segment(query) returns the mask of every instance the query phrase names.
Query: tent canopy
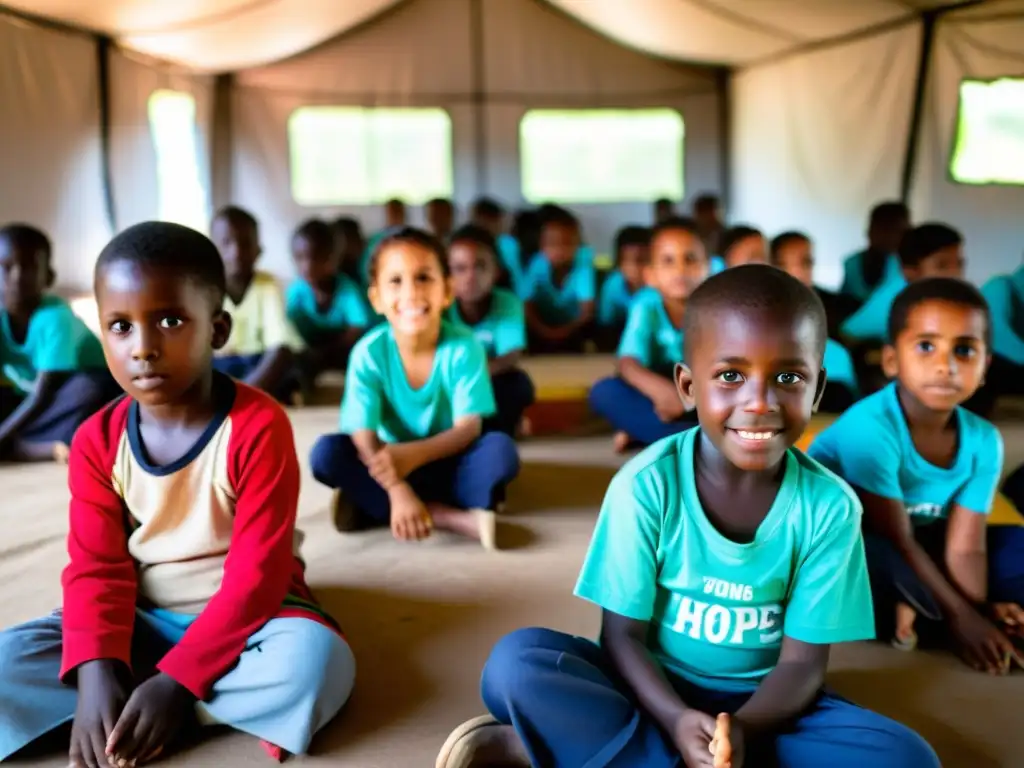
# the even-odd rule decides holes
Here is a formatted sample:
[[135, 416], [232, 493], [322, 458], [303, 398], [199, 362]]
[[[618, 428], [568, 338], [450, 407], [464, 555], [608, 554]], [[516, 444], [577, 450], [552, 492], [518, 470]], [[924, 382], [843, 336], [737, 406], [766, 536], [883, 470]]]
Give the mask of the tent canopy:
[[[398, 0], [179, 0], [173, 3], [165, 0], [7, 0], [8, 7], [108, 35], [127, 48], [209, 72], [231, 71], [273, 62], [299, 53], [350, 30], [404, 1]], [[944, 0], [685, 0], [547, 0], [594, 30], [636, 49], [675, 60], [730, 65], [746, 65], [815, 44], [827, 43], [905, 20], [930, 9], [973, 4]]]

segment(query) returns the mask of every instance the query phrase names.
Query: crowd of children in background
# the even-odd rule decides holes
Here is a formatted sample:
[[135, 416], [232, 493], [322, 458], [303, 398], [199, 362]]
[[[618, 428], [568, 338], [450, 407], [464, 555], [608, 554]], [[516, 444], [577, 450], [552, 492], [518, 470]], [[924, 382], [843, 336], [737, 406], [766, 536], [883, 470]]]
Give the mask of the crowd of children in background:
[[[339, 427], [320, 438], [309, 457], [315, 479], [336, 491], [332, 519], [340, 532], [387, 525], [398, 540], [419, 540], [442, 528], [496, 547], [506, 489], [520, 470], [517, 446], [535, 390], [520, 361], [527, 354], [615, 351], [616, 375], [593, 384], [589, 404], [615, 428], [615, 449], [640, 448], [609, 487], [576, 593], [603, 608], [601, 645], [544, 629], [523, 630], [498, 642], [484, 672], [483, 695], [491, 716], [466, 723], [446, 743], [438, 765], [712, 765], [739, 766], [772, 752], [783, 765], [937, 766], [929, 745], [902, 726], [821, 691], [829, 644], [880, 636], [903, 648], [949, 639], [975, 668], [1005, 674], [1024, 632], [1024, 528], [986, 526], [1003, 469], [1000, 433], [985, 419], [999, 396], [1020, 392], [1024, 361], [1024, 267], [977, 290], [964, 281], [963, 238], [943, 223], [913, 225], [903, 204], [883, 203], [870, 213], [866, 248], [847, 259], [838, 293], [815, 286], [813, 241], [794, 230], [769, 238], [753, 227], [722, 225], [716, 198], [703, 195], [688, 218], [658, 200], [652, 225], [627, 225], [615, 238], [612, 269], [601, 270], [574, 214], [555, 204], [520, 213], [510, 225], [495, 200], [478, 200], [460, 226], [450, 200], [426, 204], [427, 231], [408, 226], [401, 201], [386, 203], [386, 228], [366, 236], [355, 219], [303, 221], [290, 240], [297, 278], [285, 290], [257, 266], [262, 248], [257, 219], [234, 205], [216, 213], [209, 239], [182, 226], [152, 222], [125, 230], [100, 254], [95, 277], [100, 339], [55, 295], [50, 242], [26, 224], [0, 228], [0, 461], [70, 461], [71, 527], [62, 612], [0, 633], [0, 707], [17, 706], [18, 717], [0, 728], [0, 761], [61, 723], [72, 722], [72, 763], [83, 766], [152, 760], [187, 724], [224, 723], [259, 737], [270, 754], [300, 753], [349, 697], [355, 666], [340, 629], [309, 594], [297, 550], [298, 459], [284, 405], [306, 402], [320, 372], [346, 371]], [[791, 451], [816, 409], [842, 415], [803, 454]], [[146, 678], [129, 663], [137, 653], [150, 660]]]

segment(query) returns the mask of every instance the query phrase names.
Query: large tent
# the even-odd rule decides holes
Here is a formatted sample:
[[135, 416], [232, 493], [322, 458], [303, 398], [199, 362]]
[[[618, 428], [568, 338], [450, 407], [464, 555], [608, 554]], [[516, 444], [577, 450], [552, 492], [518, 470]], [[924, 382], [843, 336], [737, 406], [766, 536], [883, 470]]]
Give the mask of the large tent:
[[[685, 123], [684, 187], [687, 198], [708, 191], [723, 195], [730, 220], [751, 222], [771, 233], [797, 226], [815, 237], [822, 282], [836, 283], [842, 255], [861, 244], [868, 207], [882, 199], [906, 199], [916, 220], [945, 219], [963, 230], [967, 239], [970, 277], [977, 280], [1017, 266], [1024, 241], [1024, 186], [955, 182], [949, 172], [965, 80], [989, 81], [1024, 76], [1024, 1], [949, 2], [929, 0], [464, 0], [96, 0], [9, 0], [0, 10], [0, 220], [29, 220], [52, 233], [60, 282], [71, 289], [87, 286], [94, 257], [114, 230], [161, 215], [160, 166], [196, 165], [196, 221], [229, 201], [251, 208], [262, 222], [267, 268], [288, 277], [287, 233], [303, 216], [349, 212], [379, 225], [379, 206], [300, 205], [292, 194], [289, 121], [297, 109], [310, 106], [429, 107], [445, 109], [451, 123], [452, 195], [461, 206], [484, 192], [515, 206], [522, 203], [520, 122], [531, 109], [673, 108]], [[160, 155], [152, 130], [151, 95], [161, 89], [193, 96], [197, 162]], [[590, 238], [603, 249], [619, 224], [649, 218], [649, 203], [609, 201], [576, 206]], [[1007, 130], [1024, 146], [1024, 119]]]

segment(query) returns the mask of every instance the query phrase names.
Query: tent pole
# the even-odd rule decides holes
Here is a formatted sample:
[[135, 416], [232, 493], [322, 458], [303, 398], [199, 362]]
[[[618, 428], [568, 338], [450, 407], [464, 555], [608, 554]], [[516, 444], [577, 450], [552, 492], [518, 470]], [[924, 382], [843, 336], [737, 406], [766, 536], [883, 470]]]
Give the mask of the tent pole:
[[475, 197], [488, 194], [488, 165], [486, 73], [485, 66], [485, 36], [483, 0], [469, 0], [469, 21], [472, 95], [474, 130]]
[[927, 92], [927, 82], [931, 66], [932, 50], [938, 13], [934, 11], [926, 11], [922, 16], [922, 37], [915, 83], [911, 117], [908, 128], [901, 180], [901, 200], [905, 203], [909, 202], [924, 115], [924, 103]]
[[114, 198], [111, 161], [111, 91], [110, 60], [113, 43], [110, 37], [97, 35], [96, 42], [99, 123], [101, 154], [101, 168], [105, 210], [112, 234], [118, 233], [116, 210]]
[[717, 73], [717, 87], [719, 103], [718, 125], [719, 131], [719, 193], [721, 210], [726, 212], [730, 209], [732, 193], [732, 148], [731, 144], [732, 134], [732, 71], [723, 67]]

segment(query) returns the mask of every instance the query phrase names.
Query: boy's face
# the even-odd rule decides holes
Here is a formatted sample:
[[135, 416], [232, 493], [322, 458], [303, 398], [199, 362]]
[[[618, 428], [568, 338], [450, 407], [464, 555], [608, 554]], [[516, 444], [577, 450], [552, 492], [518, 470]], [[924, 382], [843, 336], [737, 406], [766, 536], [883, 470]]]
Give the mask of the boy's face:
[[648, 246], [641, 244], [628, 244], [621, 248], [619, 254], [619, 269], [632, 292], [638, 289], [645, 283], [645, 271], [650, 261], [650, 250]]
[[719, 452], [737, 468], [747, 471], [761, 471], [777, 466], [786, 452], [802, 435], [825, 386], [819, 347], [822, 330], [815, 327], [813, 319], [807, 316], [778, 317], [766, 311], [723, 309], [713, 317], [703, 319], [697, 330], [699, 337], [691, 349], [689, 365], [677, 365], [676, 380], [681, 395], [687, 406], [696, 407], [701, 428]]
[[908, 315], [906, 326], [892, 345], [887, 345], [883, 351], [883, 368], [887, 376], [898, 379], [901, 386], [928, 409], [937, 412], [949, 411], [971, 397], [982, 384], [989, 357], [984, 342], [986, 318], [978, 309], [934, 299], [915, 306]]
[[486, 248], [469, 241], [457, 241], [449, 248], [449, 262], [453, 291], [456, 299], [466, 302], [480, 302], [490, 294], [498, 275], [495, 259]]
[[334, 231], [337, 248], [339, 265], [352, 266], [359, 264], [365, 247], [365, 243], [360, 235], [336, 227]]
[[338, 257], [332, 248], [319, 247], [308, 238], [301, 236], [295, 236], [292, 242], [292, 252], [298, 274], [307, 283], [317, 289], [326, 290], [330, 288], [338, 272]]
[[699, 228], [704, 232], [712, 231], [720, 225], [718, 209], [717, 205], [711, 204], [702, 204], [694, 207], [694, 218]]
[[426, 213], [427, 222], [431, 232], [440, 237], [445, 237], [452, 231], [454, 215], [454, 211], [451, 205], [440, 203], [429, 204]]
[[650, 263], [646, 279], [662, 296], [672, 300], [686, 300], [707, 277], [709, 264], [703, 244], [700, 239], [691, 233], [684, 230], [671, 229], [660, 232], [652, 241]]
[[487, 230], [491, 235], [496, 237], [504, 232], [504, 218], [500, 215], [494, 215], [475, 213], [473, 217], [473, 223]]
[[964, 279], [965, 260], [962, 245], [954, 245], [937, 251], [924, 258], [916, 267], [903, 267], [904, 275], [908, 282], [934, 277], [945, 277], [959, 279]]
[[53, 274], [49, 267], [46, 255], [40, 251], [33, 252], [16, 246], [7, 236], [0, 236], [0, 298], [4, 310], [12, 314], [18, 314], [27, 309], [36, 307], [43, 294], [52, 282]]
[[897, 253], [903, 236], [910, 227], [909, 220], [905, 218], [896, 218], [889, 221], [878, 222], [870, 226], [868, 233], [869, 247], [876, 252], [890, 254]]
[[177, 404], [211, 370], [213, 353], [227, 342], [231, 328], [230, 315], [215, 306], [209, 288], [197, 287], [193, 280], [175, 273], [173, 269], [144, 268], [130, 261], [115, 261], [102, 270], [97, 277], [95, 289], [101, 326], [101, 339], [106, 360], [112, 374], [123, 390], [142, 405], [150, 407]]
[[810, 242], [801, 238], [796, 238], [785, 241], [779, 248], [776, 255], [778, 267], [809, 287], [813, 287], [813, 277], [814, 259]]
[[580, 239], [576, 228], [564, 223], [554, 222], [545, 225], [542, 229], [540, 239], [540, 248], [555, 269], [568, 269], [574, 262]]
[[217, 247], [223, 260], [228, 280], [243, 279], [251, 276], [261, 252], [257, 231], [254, 227], [243, 225], [235, 225], [225, 216], [215, 219], [211, 228], [211, 238]]
[[406, 222], [406, 213], [404, 204], [396, 201], [390, 201], [385, 206], [386, 227], [395, 227], [404, 225]]
[[660, 223], [674, 216], [675, 214], [674, 205], [669, 201], [658, 201], [655, 206], [655, 223]]
[[379, 254], [375, 279], [369, 290], [369, 296], [375, 311], [385, 316], [394, 330], [404, 335], [413, 336], [438, 327], [443, 313], [452, 303], [451, 282], [443, 273], [436, 254], [428, 249], [414, 243], [398, 242], [388, 246]]
[[735, 267], [750, 264], [762, 264], [767, 263], [767, 246], [764, 237], [760, 235], [753, 235], [742, 239], [733, 244], [725, 258], [729, 267]]

